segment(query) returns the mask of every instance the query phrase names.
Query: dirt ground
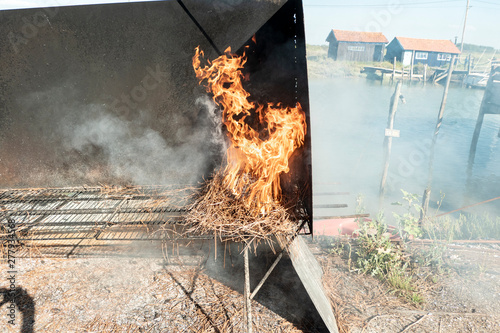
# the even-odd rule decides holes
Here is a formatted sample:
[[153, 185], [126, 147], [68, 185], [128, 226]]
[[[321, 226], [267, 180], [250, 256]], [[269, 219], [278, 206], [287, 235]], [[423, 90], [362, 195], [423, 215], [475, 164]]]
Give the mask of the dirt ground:
[[339, 255], [328, 254], [330, 249], [317, 243], [310, 245], [325, 271], [325, 287], [333, 303], [340, 332], [500, 332], [500, 244], [449, 244], [444, 256], [444, 268], [442, 274], [432, 273], [427, 269], [422, 269], [417, 285], [425, 301], [417, 306], [396, 295], [387, 285], [370, 276], [357, 274], [353, 265], [349, 268], [347, 254]]
[[[26, 252], [16, 260], [15, 297], [19, 307], [15, 309], [15, 325], [9, 324], [9, 302], [0, 307], [0, 332], [128, 332], [244, 332], [243, 315], [243, 269], [239, 246], [215, 248], [211, 241], [168, 250], [168, 258], [159, 244], [143, 243], [103, 251], [92, 248], [85, 253], [76, 251], [68, 259], [57, 253]], [[445, 257], [449, 269], [432, 280], [423, 278], [421, 287], [426, 301], [417, 307], [396, 296], [385, 284], [370, 276], [362, 275], [349, 268], [345, 255], [331, 254], [325, 243], [308, 239], [309, 246], [324, 269], [324, 285], [333, 306], [340, 332], [500, 332], [500, 246], [496, 244], [464, 244], [450, 246]], [[291, 265], [289, 258], [285, 256], [252, 303], [254, 332], [322, 332], [326, 330]], [[270, 251], [259, 251], [258, 257], [251, 256], [252, 290], [276, 256]], [[2, 277], [0, 288], [8, 289], [10, 281]], [[7, 276], [8, 267], [5, 260], [1, 262], [3, 275]]]

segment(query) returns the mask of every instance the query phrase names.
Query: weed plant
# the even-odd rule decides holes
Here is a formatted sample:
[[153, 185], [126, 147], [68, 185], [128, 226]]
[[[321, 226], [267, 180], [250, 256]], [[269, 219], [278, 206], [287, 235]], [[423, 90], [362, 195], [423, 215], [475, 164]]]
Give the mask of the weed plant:
[[450, 242], [454, 240], [496, 240], [500, 239], [500, 216], [493, 217], [486, 213], [480, 214], [460, 213], [458, 217], [450, 216], [445, 216], [435, 219], [430, 219], [425, 222], [423, 229], [423, 237], [426, 238], [446, 241]]
[[[436, 283], [440, 274], [448, 271], [444, 258], [449, 243], [459, 239], [500, 239], [500, 217], [493, 218], [486, 214], [481, 215], [461, 214], [456, 218], [448, 215], [440, 218], [426, 218], [420, 225], [421, 202], [419, 196], [402, 190], [402, 202], [392, 203], [403, 208], [402, 212], [392, 213], [397, 228], [393, 231], [389, 230], [382, 212], [374, 220], [364, 219], [359, 219], [354, 251], [351, 245], [353, 240], [340, 238], [331, 245], [331, 254], [344, 255], [348, 251], [348, 262], [350, 270], [352, 261], [355, 265], [354, 269], [360, 273], [369, 274], [387, 283], [393, 291], [414, 304], [420, 304], [425, 301], [418, 286], [419, 282], [418, 276], [425, 276], [425, 280]], [[361, 194], [356, 197], [356, 213], [364, 213], [364, 198]], [[433, 241], [431, 244], [422, 248], [412, 245], [417, 238], [425, 238]], [[444, 201], [445, 195], [441, 193], [441, 198], [437, 203], [439, 208]], [[397, 233], [401, 240], [396, 242], [390, 239]]]
[[356, 263], [360, 272], [374, 276], [387, 283], [394, 292], [404, 297], [412, 303], [420, 304], [424, 301], [423, 296], [419, 294], [416, 287], [410, 270], [409, 269], [410, 263], [403, 251], [403, 247], [397, 243], [390, 241], [392, 234], [388, 230], [387, 226], [383, 221], [383, 215], [381, 214], [374, 220], [365, 220], [359, 222], [360, 226], [357, 239], [358, 249], [356, 253], [358, 256]]

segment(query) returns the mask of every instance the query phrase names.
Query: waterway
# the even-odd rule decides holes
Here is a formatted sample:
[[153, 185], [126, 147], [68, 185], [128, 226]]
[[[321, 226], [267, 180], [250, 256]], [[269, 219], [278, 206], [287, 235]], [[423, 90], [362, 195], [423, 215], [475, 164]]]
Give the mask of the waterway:
[[[315, 209], [315, 216], [327, 216], [354, 213], [359, 195], [363, 196], [365, 209], [374, 215], [378, 210], [378, 196], [384, 161], [383, 140], [388, 117], [390, 100], [396, 86], [362, 78], [356, 79], [310, 80], [311, 131], [312, 138], [314, 197], [315, 204], [348, 203], [348, 209]], [[467, 188], [467, 164], [471, 140], [484, 91], [451, 86], [436, 147], [433, 168], [431, 207], [437, 209], [437, 202], [444, 195], [440, 211], [445, 212], [476, 202], [500, 196], [500, 115], [486, 115], [479, 140], [471, 182], [473, 186]], [[387, 213], [393, 209], [392, 203], [402, 200], [401, 189], [422, 196], [428, 180], [430, 145], [443, 95], [444, 87], [440, 85], [414, 83], [410, 86], [405, 83], [401, 90], [407, 104], [399, 103], [394, 128], [400, 131], [400, 137], [393, 139], [392, 152], [386, 188], [386, 197], [383, 209]], [[480, 206], [479, 211], [486, 211], [496, 215], [500, 215], [500, 200]], [[333, 192], [348, 192], [349, 195], [327, 195]]]

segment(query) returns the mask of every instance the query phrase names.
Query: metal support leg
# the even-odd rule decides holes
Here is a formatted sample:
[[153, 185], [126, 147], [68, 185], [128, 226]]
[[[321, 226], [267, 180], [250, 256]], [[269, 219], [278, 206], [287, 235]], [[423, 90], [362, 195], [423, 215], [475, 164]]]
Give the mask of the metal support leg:
[[252, 317], [250, 291], [250, 282], [249, 267], [248, 248], [248, 244], [244, 250], [244, 258], [245, 280], [244, 292], [245, 310], [245, 318], [247, 330], [247, 333], [253, 333]]
[[266, 273], [265, 275], [257, 286], [254, 290], [250, 296], [250, 299], [253, 299], [258, 292], [261, 288], [276, 266], [279, 262], [283, 256], [284, 249], [278, 256], [275, 260], [272, 265]]
[[[249, 299], [253, 299], [268, 278], [279, 262], [282, 258], [285, 251], [285, 249], [283, 249], [275, 260], [262, 279], [251, 294]], [[306, 223], [305, 221], [301, 223], [295, 234], [290, 241], [290, 245], [292, 243]]]

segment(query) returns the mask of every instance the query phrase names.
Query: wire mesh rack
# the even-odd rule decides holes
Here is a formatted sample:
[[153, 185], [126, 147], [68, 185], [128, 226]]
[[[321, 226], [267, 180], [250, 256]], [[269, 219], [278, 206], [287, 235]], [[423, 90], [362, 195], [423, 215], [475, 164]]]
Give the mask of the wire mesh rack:
[[178, 188], [154, 186], [142, 187], [135, 186], [118, 188], [98, 187], [64, 188], [48, 189], [16, 189], [0, 190], [0, 239], [4, 241], [14, 237], [19, 243], [30, 241], [76, 240], [90, 239], [101, 240], [160, 240], [175, 237], [172, 232], [176, 227], [164, 228], [182, 223], [182, 217], [187, 211], [186, 206], [191, 190]]
[[[126, 187], [76, 187], [56, 188], [0, 189], [0, 251], [5, 258], [5, 249], [13, 245], [21, 256], [76, 256], [113, 255], [126, 252], [130, 253], [130, 248], [139, 256], [147, 246], [159, 247], [184, 243], [214, 239], [214, 235], [200, 235], [187, 233], [184, 218], [188, 211], [197, 189], [188, 187], [140, 186]], [[138, 241], [156, 241], [147, 243]]]

